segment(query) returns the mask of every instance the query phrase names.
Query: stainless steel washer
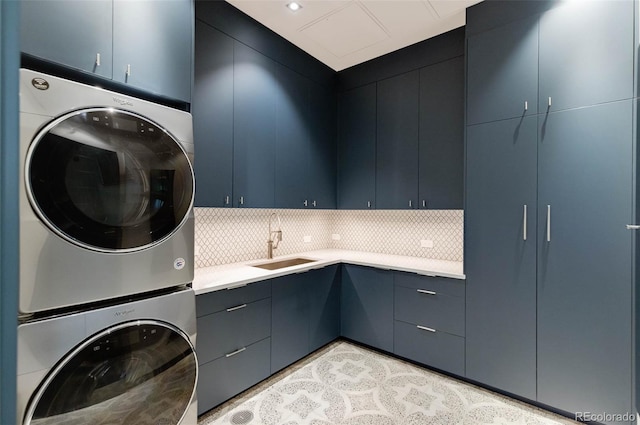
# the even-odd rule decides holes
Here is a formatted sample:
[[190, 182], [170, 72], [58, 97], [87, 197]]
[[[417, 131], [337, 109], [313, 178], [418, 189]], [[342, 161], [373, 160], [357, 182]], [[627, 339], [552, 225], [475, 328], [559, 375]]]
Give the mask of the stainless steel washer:
[[197, 402], [195, 394], [198, 370], [194, 346], [196, 335], [195, 298], [192, 289], [183, 289], [175, 292], [142, 300], [25, 323], [18, 326], [18, 417], [20, 425], [119, 423], [141, 425], [197, 425]]
[[21, 249], [20, 254], [20, 314], [24, 315], [126, 296], [184, 284], [193, 281], [193, 255], [194, 229], [192, 207], [194, 193], [192, 117], [189, 113], [117, 93], [28, 70], [22, 69], [20, 73], [20, 121], [21, 173], [20, 218]]

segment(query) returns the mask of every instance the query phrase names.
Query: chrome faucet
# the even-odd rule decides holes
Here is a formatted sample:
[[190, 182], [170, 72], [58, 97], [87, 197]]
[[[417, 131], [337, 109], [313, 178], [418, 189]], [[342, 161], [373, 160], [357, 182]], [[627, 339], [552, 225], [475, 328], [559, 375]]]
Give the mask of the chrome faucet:
[[[282, 239], [281, 220], [279, 214], [273, 212], [269, 217], [269, 235], [267, 243], [268, 245], [267, 258], [272, 260], [273, 256], [273, 250], [278, 248], [278, 244]], [[276, 217], [278, 221], [278, 226], [277, 230], [272, 230], [272, 221], [273, 217]]]

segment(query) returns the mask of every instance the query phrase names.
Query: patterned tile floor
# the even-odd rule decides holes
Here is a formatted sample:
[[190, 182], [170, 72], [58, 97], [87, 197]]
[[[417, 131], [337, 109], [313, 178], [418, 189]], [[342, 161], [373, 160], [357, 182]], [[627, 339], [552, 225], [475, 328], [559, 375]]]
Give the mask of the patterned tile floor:
[[395, 425], [452, 425], [456, 424], [471, 425], [491, 424], [500, 425], [566, 425], [578, 423], [568, 419], [414, 365], [344, 341], [337, 341], [324, 348], [199, 418], [199, 425]]

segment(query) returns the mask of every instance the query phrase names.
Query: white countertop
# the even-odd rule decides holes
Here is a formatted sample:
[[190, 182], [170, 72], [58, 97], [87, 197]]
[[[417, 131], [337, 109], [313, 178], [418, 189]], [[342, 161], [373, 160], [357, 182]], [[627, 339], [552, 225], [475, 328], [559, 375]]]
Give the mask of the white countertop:
[[[413, 257], [343, 250], [336, 250], [328, 249], [305, 252], [284, 256], [278, 256], [271, 260], [263, 259], [203, 268], [196, 268], [193, 286], [196, 295], [233, 287], [290, 274], [301, 273], [333, 264], [344, 263], [400, 271], [411, 272], [423, 275], [447, 277], [457, 279], [465, 279], [462, 262], [428, 259]], [[317, 261], [275, 270], [267, 270], [251, 266], [257, 264], [280, 261], [291, 258], [303, 258], [312, 259]]]

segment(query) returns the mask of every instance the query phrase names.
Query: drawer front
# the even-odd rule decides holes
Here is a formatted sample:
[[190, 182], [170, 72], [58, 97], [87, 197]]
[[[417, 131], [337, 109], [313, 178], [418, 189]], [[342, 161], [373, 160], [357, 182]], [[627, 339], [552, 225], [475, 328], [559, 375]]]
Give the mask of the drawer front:
[[266, 378], [270, 375], [270, 337], [248, 346], [245, 350], [229, 357], [223, 357], [200, 366], [197, 389], [198, 399], [198, 415], [205, 412], [245, 390]]
[[420, 329], [416, 325], [395, 321], [394, 332], [394, 353], [399, 356], [464, 377], [465, 356], [464, 351], [465, 347], [464, 338], [438, 331], [432, 332]]
[[221, 311], [239, 305], [253, 302], [262, 299], [267, 298], [271, 296], [271, 281], [263, 281], [232, 289], [224, 289], [196, 296], [196, 313], [198, 317]]
[[417, 292], [424, 290], [404, 287], [395, 285], [394, 310], [394, 319], [413, 324], [427, 326], [442, 331], [461, 336], [465, 336], [465, 307], [464, 298], [460, 298], [433, 291], [435, 294], [427, 292]]
[[199, 363], [203, 364], [270, 336], [271, 330], [271, 297], [262, 300], [238, 306], [234, 308], [205, 316], [197, 319], [198, 338], [197, 351]]
[[396, 286], [400, 286], [415, 289], [423, 289], [458, 297], [465, 297], [465, 280], [459, 279], [439, 277], [432, 277], [420, 275], [412, 273], [396, 272], [394, 277]]

